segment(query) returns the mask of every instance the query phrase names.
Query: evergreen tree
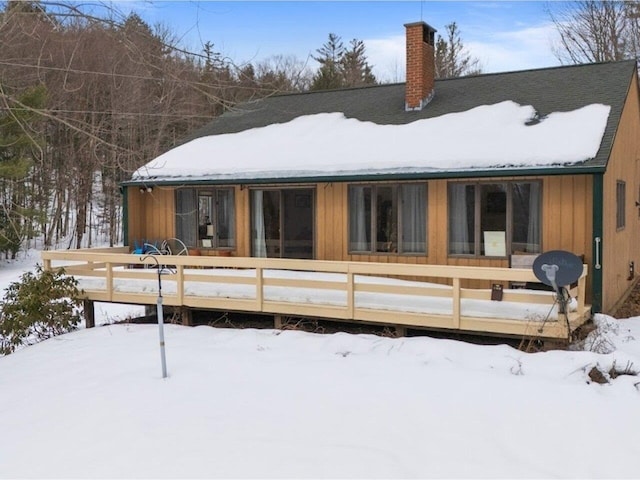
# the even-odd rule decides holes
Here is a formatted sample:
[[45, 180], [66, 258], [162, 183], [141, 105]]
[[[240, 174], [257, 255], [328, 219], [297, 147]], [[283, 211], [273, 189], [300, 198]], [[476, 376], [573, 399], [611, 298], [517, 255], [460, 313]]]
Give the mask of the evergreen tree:
[[314, 60], [320, 63], [320, 67], [312, 80], [311, 90], [323, 90], [340, 88], [344, 86], [344, 78], [341, 71], [341, 64], [345, 51], [344, 46], [340, 36], [330, 32], [328, 40], [320, 49], [317, 49], [318, 56], [313, 56]]
[[363, 41], [355, 39], [350, 42], [350, 48], [345, 51], [340, 62], [341, 71], [343, 78], [343, 86], [352, 87], [376, 84], [376, 79], [372, 72], [372, 67], [368, 64], [365, 52], [365, 46]]
[[24, 91], [13, 104], [6, 105], [0, 112], [0, 252], [14, 259], [26, 235], [32, 235], [32, 222], [37, 215], [32, 204], [29, 176], [35, 159], [40, 157], [42, 149], [42, 138], [38, 126], [40, 120], [33, 110], [43, 108], [46, 101], [46, 89], [40, 86]]
[[456, 23], [454, 22], [445, 26], [447, 37], [446, 39], [439, 35], [435, 47], [435, 74], [436, 78], [450, 78], [481, 73], [478, 59], [472, 57], [465, 48], [461, 38], [460, 31]]
[[210, 42], [204, 43], [203, 53], [205, 58], [203, 70], [201, 76], [201, 82], [205, 84], [202, 90], [212, 110], [212, 115], [217, 116], [223, 113], [231, 106], [238, 102], [237, 95], [237, 90], [234, 88], [238, 83], [232, 72], [229, 62], [227, 62], [221, 53], [214, 51], [214, 45]]
[[312, 57], [320, 63], [320, 67], [312, 79], [311, 90], [323, 90], [376, 84], [376, 79], [372, 72], [372, 68], [368, 63], [365, 53], [365, 45], [363, 41], [354, 39], [349, 42], [349, 48], [345, 48], [340, 36], [330, 32], [328, 40], [321, 48], [317, 50], [318, 56]]

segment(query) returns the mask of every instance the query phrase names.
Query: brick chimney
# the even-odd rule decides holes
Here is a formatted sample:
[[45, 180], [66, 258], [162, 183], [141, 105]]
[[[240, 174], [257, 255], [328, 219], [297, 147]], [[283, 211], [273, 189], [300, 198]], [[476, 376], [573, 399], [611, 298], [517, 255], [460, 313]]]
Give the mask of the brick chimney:
[[406, 82], [405, 107], [406, 111], [422, 110], [434, 95], [434, 85], [435, 69], [434, 58], [435, 30], [424, 22], [416, 22], [403, 25], [406, 29]]

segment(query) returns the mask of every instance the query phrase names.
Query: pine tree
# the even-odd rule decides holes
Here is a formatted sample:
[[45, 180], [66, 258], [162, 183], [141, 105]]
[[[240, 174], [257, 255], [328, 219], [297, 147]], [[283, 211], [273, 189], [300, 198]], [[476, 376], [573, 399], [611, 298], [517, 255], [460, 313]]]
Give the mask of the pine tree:
[[456, 23], [454, 22], [445, 26], [447, 37], [446, 39], [439, 35], [435, 48], [435, 74], [436, 78], [449, 78], [482, 73], [478, 59], [472, 57], [465, 48], [461, 38], [460, 31]]
[[313, 57], [316, 61], [320, 63], [320, 67], [312, 81], [311, 90], [322, 90], [340, 88], [344, 86], [344, 80], [341, 71], [341, 62], [345, 52], [344, 46], [340, 36], [330, 32], [328, 41], [319, 49], [317, 49], [318, 56]]
[[8, 105], [8, 109], [0, 112], [0, 252], [14, 259], [26, 235], [32, 235], [32, 221], [37, 215], [33, 207], [33, 200], [29, 194], [31, 168], [42, 149], [42, 139], [39, 127], [40, 120], [33, 110], [43, 108], [46, 101], [46, 89], [40, 86], [24, 91], [13, 104]]
[[311, 90], [323, 90], [376, 84], [376, 79], [372, 72], [372, 68], [368, 63], [365, 53], [365, 45], [363, 41], [354, 39], [349, 42], [349, 49], [345, 48], [340, 36], [330, 32], [328, 40], [321, 48], [317, 50], [318, 56], [312, 57], [320, 63], [320, 67], [312, 79]]
[[372, 67], [368, 64], [365, 52], [365, 46], [363, 41], [354, 38], [350, 43], [350, 48], [345, 51], [340, 62], [341, 72], [343, 79], [343, 86], [349, 87], [353, 87], [365, 85], [372, 85], [376, 84], [376, 79], [372, 72]]

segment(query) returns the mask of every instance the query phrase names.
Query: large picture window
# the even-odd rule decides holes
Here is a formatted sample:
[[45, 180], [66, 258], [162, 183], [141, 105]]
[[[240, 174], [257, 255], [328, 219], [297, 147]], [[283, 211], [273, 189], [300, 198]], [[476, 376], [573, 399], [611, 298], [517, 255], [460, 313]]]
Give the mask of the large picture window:
[[448, 204], [449, 226], [449, 255], [497, 256], [502, 257], [512, 253], [539, 253], [541, 249], [541, 182], [496, 182], [494, 183], [450, 183]]
[[233, 188], [214, 188], [212, 189], [178, 189], [176, 196], [176, 229], [177, 235], [187, 246], [207, 248], [235, 248], [235, 209]]
[[426, 253], [427, 211], [427, 185], [417, 184], [353, 185], [349, 186], [349, 251], [360, 253]]

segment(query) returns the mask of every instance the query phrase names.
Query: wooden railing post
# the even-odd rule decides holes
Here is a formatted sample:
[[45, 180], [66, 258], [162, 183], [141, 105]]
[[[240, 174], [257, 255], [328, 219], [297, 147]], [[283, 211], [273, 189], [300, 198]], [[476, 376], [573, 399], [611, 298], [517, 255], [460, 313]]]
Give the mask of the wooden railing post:
[[348, 318], [354, 319], [355, 303], [355, 291], [354, 280], [355, 276], [353, 272], [348, 271], [347, 276], [347, 303], [346, 307], [347, 307]]
[[263, 312], [263, 290], [264, 286], [263, 277], [263, 269], [260, 267], [256, 267], [256, 300], [258, 311]]
[[111, 262], [106, 262], [106, 288], [108, 297], [108, 301], [111, 302], [113, 299], [113, 266]]
[[184, 305], [184, 265], [177, 265], [177, 300], [179, 305]]
[[459, 330], [460, 326], [461, 299], [460, 282], [460, 278], [453, 278], [452, 304], [452, 313], [453, 327]]
[[[586, 272], [583, 272], [583, 275], [579, 278], [578, 283], [578, 313], [581, 315], [584, 310], [586, 295]], [[586, 267], [583, 268], [586, 270]]]

